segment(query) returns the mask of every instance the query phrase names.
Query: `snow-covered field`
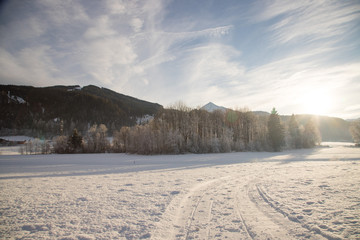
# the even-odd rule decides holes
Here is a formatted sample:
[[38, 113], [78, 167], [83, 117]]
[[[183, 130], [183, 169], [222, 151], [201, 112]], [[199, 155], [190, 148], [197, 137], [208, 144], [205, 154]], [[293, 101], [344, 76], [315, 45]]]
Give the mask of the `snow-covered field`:
[[62, 155], [0, 155], [0, 239], [345, 239], [360, 239], [360, 149], [336, 144], [328, 144], [332, 147], [307, 150], [296, 150], [279, 153], [232, 153], [224, 154], [145, 156], [120, 154]]

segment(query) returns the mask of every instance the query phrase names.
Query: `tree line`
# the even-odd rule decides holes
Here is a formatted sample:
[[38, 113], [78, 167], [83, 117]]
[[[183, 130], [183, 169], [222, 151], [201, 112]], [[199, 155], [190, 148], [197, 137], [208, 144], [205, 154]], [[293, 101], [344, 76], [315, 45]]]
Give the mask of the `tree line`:
[[321, 137], [315, 121], [311, 119], [305, 126], [297, 124], [296, 116], [292, 115], [289, 121], [283, 122], [274, 107], [270, 115], [256, 115], [248, 110], [230, 110], [222, 111], [218, 110], [211, 112], [199, 109], [191, 109], [180, 102], [172, 107], [160, 110], [151, 121], [145, 124], [132, 126], [124, 126], [113, 134], [111, 142], [107, 137], [107, 127], [103, 125], [93, 125], [82, 137], [75, 128], [71, 136], [60, 136], [54, 139], [54, 152], [59, 153], [102, 152], [114, 152], [144, 154], [170, 154], [193, 153], [215, 153], [237, 151], [281, 151], [282, 149], [309, 148], [313, 147], [321, 142]]

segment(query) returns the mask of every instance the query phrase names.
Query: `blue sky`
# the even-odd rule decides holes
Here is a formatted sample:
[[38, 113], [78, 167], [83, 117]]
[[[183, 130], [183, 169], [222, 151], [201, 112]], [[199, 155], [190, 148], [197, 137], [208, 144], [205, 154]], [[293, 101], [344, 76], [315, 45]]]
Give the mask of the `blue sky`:
[[121, 93], [168, 106], [180, 100], [192, 107], [201, 106], [210, 101], [226, 107], [269, 111], [275, 106], [281, 114], [313, 113], [346, 118], [360, 118], [360, 2], [356, 0], [340, 1], [242, 1], [215, 0], [211, 1], [175, 0], [119, 1], [115, 0], [101, 1], [35, 0], [31, 1], [11, 0], [0, 4], [0, 83], [40, 86], [61, 85], [78, 85], [83, 86], [91, 84], [112, 89]]

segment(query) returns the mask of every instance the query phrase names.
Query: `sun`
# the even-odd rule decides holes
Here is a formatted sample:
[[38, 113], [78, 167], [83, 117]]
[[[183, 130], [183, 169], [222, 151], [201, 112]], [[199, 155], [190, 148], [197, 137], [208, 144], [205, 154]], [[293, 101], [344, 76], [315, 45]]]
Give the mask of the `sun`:
[[299, 103], [300, 103], [302, 110], [301, 112], [308, 114], [320, 115], [324, 115], [328, 114], [332, 106], [332, 99], [331, 95], [327, 92], [323, 90], [310, 90], [303, 94], [301, 98]]

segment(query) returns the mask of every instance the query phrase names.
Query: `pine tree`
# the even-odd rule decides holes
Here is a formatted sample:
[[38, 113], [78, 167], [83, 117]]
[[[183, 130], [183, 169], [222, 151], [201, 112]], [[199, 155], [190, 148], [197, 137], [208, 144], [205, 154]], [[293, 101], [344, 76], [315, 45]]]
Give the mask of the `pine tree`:
[[70, 136], [69, 137], [68, 142], [68, 146], [69, 152], [80, 152], [82, 147], [82, 136], [80, 136], [76, 128], [73, 130], [73, 134]]
[[273, 151], [280, 151], [282, 146], [284, 143], [284, 129], [280, 121], [280, 119], [278, 113], [275, 108], [273, 108], [268, 120], [268, 136], [270, 147], [271, 147]]

